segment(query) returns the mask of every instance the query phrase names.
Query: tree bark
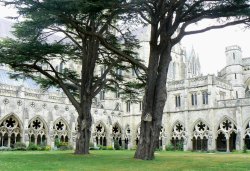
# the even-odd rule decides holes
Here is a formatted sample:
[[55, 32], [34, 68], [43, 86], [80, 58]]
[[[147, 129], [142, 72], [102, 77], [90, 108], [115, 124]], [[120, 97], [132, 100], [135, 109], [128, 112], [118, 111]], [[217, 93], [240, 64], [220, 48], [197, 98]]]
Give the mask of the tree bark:
[[91, 126], [92, 122], [91, 113], [91, 105], [92, 101], [90, 100], [86, 101], [85, 102], [81, 107], [81, 111], [78, 116], [77, 122], [78, 122], [76, 142], [75, 154], [89, 154], [89, 145], [91, 134]]
[[165, 42], [167, 43], [166, 47], [161, 52], [155, 47], [151, 43], [151, 50], [149, 62], [148, 71], [147, 85], [145, 91], [143, 111], [142, 113], [141, 120], [140, 136], [138, 146], [134, 157], [138, 159], [146, 160], [150, 160], [154, 159], [154, 152], [157, 144], [159, 140], [159, 136], [162, 124], [163, 111], [167, 97], [166, 86], [168, 67], [171, 60], [171, 49], [172, 47], [170, 42]]

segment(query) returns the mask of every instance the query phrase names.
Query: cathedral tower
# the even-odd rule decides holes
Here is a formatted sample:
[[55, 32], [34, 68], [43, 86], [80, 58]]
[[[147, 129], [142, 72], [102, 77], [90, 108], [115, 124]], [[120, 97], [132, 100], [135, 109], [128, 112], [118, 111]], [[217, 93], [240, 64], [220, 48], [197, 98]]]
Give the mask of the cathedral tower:
[[244, 84], [243, 79], [243, 75], [242, 56], [242, 52], [240, 47], [236, 45], [232, 45], [234, 46], [230, 46], [226, 47], [225, 51], [226, 55], [226, 68], [227, 74], [226, 78], [232, 85], [234, 89], [234, 97], [237, 98], [244, 98], [245, 96]]

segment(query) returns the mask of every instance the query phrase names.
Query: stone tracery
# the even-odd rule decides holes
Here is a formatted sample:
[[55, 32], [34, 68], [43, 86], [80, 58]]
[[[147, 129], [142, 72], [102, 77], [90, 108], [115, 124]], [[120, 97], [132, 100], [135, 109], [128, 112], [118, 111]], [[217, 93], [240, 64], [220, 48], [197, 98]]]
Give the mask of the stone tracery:
[[121, 128], [118, 124], [117, 122], [112, 128], [112, 134], [111, 135], [113, 139], [113, 141], [118, 141], [119, 145], [122, 146], [122, 133]]
[[68, 142], [69, 140], [69, 130], [70, 132], [68, 125], [66, 124], [66, 120], [65, 122], [62, 118], [60, 118], [55, 121], [53, 126], [54, 136], [55, 139], [59, 139], [61, 143], [62, 142]]
[[173, 127], [172, 132], [172, 138], [171, 142], [175, 149], [183, 149], [184, 140], [186, 139], [186, 133], [185, 128], [183, 124], [181, 122], [177, 121]]
[[236, 144], [237, 128], [235, 124], [230, 120], [226, 118], [219, 124], [217, 131], [217, 140], [216, 138], [217, 150], [220, 151], [226, 151], [228, 152], [233, 150], [236, 149]]
[[106, 146], [107, 144], [107, 137], [106, 137], [107, 135], [106, 130], [103, 123], [100, 122], [96, 125], [95, 126], [93, 136], [94, 143], [97, 143], [94, 145], [99, 145]]
[[9, 147], [13, 146], [16, 142], [20, 142], [21, 140], [21, 129], [20, 124], [16, 117], [13, 115], [11, 115], [6, 118], [0, 123], [0, 146], [4, 146]]
[[205, 152], [208, 148], [208, 144], [209, 132], [210, 131], [208, 126], [202, 121], [200, 121], [196, 123], [193, 130], [193, 140], [192, 138], [193, 144], [193, 150], [205, 150]]
[[30, 142], [40, 145], [46, 145], [46, 143], [47, 131], [48, 131], [46, 126], [44, 122], [38, 117], [33, 118], [29, 123], [28, 130], [28, 131]]

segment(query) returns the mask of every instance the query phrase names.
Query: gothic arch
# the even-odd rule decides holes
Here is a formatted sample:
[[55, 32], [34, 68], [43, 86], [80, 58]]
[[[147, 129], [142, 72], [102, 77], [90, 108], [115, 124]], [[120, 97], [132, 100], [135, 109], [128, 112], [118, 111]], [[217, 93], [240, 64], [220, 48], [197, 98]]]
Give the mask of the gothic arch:
[[[237, 133], [237, 126], [235, 121], [231, 118], [227, 116], [224, 116], [219, 120], [218, 124], [217, 124], [215, 129], [217, 130], [217, 135], [220, 133], [227, 133], [231, 134], [232, 132]], [[223, 122], [227, 121], [228, 121], [232, 123], [233, 127], [232, 129], [227, 130], [222, 128], [222, 127]]]
[[122, 146], [122, 128], [118, 122], [116, 122], [112, 127], [112, 134], [111, 134], [114, 141], [118, 141], [119, 145]]
[[209, 127], [207, 123], [203, 120], [201, 119], [199, 119], [195, 121], [192, 127], [193, 133], [192, 137], [193, 136], [192, 140], [193, 150], [200, 151], [207, 151], [208, 147], [208, 139], [212, 140], [211, 139], [211, 136]]
[[216, 139], [216, 146], [218, 151], [228, 151], [228, 152], [233, 150], [236, 149], [236, 144], [237, 138], [236, 140], [237, 134], [237, 127], [235, 122], [234, 121], [234, 120], [227, 116], [224, 116], [220, 121], [217, 126], [216, 128], [217, 132]]
[[208, 122], [201, 118], [199, 118], [192, 124], [192, 128], [196, 127], [194, 126], [196, 125], [200, 122], [202, 122], [209, 127], [210, 130], [211, 128], [209, 123], [208, 125]]
[[117, 126], [120, 128], [121, 132], [122, 133], [123, 133], [122, 126], [118, 123], [120, 122], [115, 122], [112, 127]]
[[48, 126], [44, 119], [40, 116], [38, 115], [34, 117], [29, 121], [28, 127], [29, 141], [36, 144], [42, 145], [46, 145], [47, 141], [46, 142], [48, 135]]
[[19, 117], [14, 113], [10, 113], [6, 115], [0, 120], [0, 124], [1, 123], [9, 117], [12, 116], [17, 120], [20, 125], [20, 129], [23, 130], [23, 124]]
[[177, 120], [171, 125], [171, 128], [172, 130], [174, 126], [178, 123], [182, 124], [183, 126], [184, 124], [182, 121], [178, 120]]
[[102, 121], [99, 121], [94, 125], [93, 140], [96, 144], [96, 145], [100, 145], [105, 146], [107, 145], [107, 135], [108, 135], [106, 126], [105, 125]]
[[10, 113], [2, 118], [0, 122], [0, 146], [2, 146], [13, 147], [16, 142], [21, 142], [21, 137], [23, 129], [23, 127], [22, 123], [17, 115], [13, 113]]
[[183, 146], [186, 142], [186, 132], [184, 124], [178, 120], [177, 121], [176, 120], [172, 126], [171, 131], [172, 129], [171, 138], [171, 142], [173, 145], [175, 149], [179, 150], [183, 150]]
[[53, 129], [55, 141], [66, 142], [68, 142], [70, 137], [70, 129], [69, 125], [65, 119], [61, 117], [60, 117], [56, 119], [53, 124]]

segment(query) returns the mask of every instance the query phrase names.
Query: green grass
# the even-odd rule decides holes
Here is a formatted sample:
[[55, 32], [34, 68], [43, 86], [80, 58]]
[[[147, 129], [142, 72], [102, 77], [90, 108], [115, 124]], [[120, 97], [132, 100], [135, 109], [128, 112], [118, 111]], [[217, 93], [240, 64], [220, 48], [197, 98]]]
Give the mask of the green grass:
[[25, 152], [17, 151], [0, 152], [0, 171], [20, 171], [39, 170], [43, 171], [47, 170], [66, 171], [82, 171], [80, 170], [89, 171], [151, 171], [182, 170], [189, 171], [193, 170], [208, 171], [220, 170], [243, 171], [250, 170], [250, 154], [236, 153], [218, 153], [214, 154], [206, 153], [182, 152], [156, 152], [156, 159], [152, 161], [147, 161], [137, 160], [133, 158], [134, 151], [103, 151], [91, 151], [91, 154], [87, 156], [74, 155], [72, 151], [53, 151], [49, 152], [35, 151], [29, 151]]

